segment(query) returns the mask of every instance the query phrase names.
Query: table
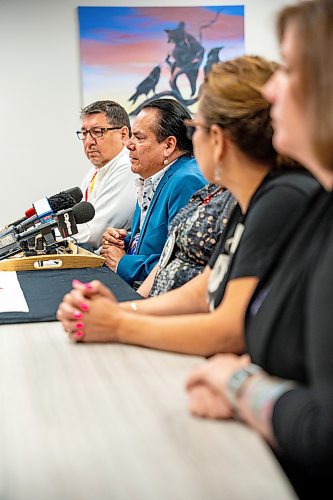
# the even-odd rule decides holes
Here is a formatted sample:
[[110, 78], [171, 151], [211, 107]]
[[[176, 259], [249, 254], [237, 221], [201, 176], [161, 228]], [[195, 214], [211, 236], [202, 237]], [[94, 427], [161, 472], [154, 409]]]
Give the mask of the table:
[[78, 279], [83, 282], [88, 282], [95, 279], [100, 281], [112, 291], [118, 301], [133, 300], [138, 300], [143, 298], [134, 291], [132, 287], [119, 276], [105, 266], [98, 268], [88, 268], [29, 271], [17, 271], [18, 280], [25, 296], [29, 309], [29, 313], [18, 312], [0, 313], [0, 324], [9, 324], [52, 321], [56, 320], [56, 312], [59, 304], [62, 300], [64, 295], [72, 289], [72, 279]]
[[193, 418], [187, 413], [184, 381], [192, 367], [202, 362], [201, 358], [162, 352], [131, 346], [91, 344], [71, 344], [58, 322], [0, 325], [0, 498], [7, 500], [206, 500], [272, 500], [291, 499], [295, 497], [277, 462], [269, 449], [256, 433], [237, 422], [217, 422]]

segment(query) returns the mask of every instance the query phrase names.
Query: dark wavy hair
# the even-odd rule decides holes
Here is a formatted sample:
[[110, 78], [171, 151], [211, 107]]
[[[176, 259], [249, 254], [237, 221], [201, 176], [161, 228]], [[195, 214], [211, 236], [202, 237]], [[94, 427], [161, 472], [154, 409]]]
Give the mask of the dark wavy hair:
[[80, 117], [81, 119], [85, 116], [92, 114], [99, 113], [105, 113], [108, 121], [111, 126], [120, 127], [126, 126], [131, 134], [131, 127], [129, 117], [125, 109], [118, 103], [114, 101], [108, 100], [101, 101], [97, 101], [81, 109]]

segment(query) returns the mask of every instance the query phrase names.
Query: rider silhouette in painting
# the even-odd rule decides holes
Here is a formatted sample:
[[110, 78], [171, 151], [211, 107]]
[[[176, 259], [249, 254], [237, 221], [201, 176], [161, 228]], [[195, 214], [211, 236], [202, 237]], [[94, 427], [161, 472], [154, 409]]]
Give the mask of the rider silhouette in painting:
[[[181, 20], [175, 29], [164, 29], [168, 37], [168, 43], [174, 45], [164, 60], [170, 71], [170, 77], [169, 81], [170, 89], [165, 89], [160, 91], [156, 94], [156, 87], [160, 80], [161, 72], [161, 65], [155, 66], [148, 76], [136, 87], [136, 90], [129, 99], [134, 104], [141, 94], [146, 96], [145, 100], [135, 107], [129, 114], [135, 116], [140, 112], [141, 108], [151, 100], [157, 98], [168, 97], [172, 97], [179, 101], [190, 113], [188, 106], [191, 106], [198, 101], [197, 88], [198, 73], [204, 59], [205, 49], [201, 42], [202, 38], [202, 31], [210, 27], [215, 24], [220, 14], [219, 10], [213, 19], [200, 27], [198, 39], [185, 30], [185, 23]], [[213, 64], [219, 61], [219, 51], [224, 47], [220, 46], [211, 49], [207, 56], [203, 70], [205, 76], [207, 75]], [[190, 86], [191, 95], [188, 99], [182, 95], [177, 84], [177, 80], [180, 75], [186, 75]], [[147, 97], [151, 91], [155, 94], [151, 97]]]
[[199, 68], [202, 62], [204, 54], [204, 48], [198, 40], [192, 35], [185, 31], [185, 24], [182, 20], [175, 29], [166, 29], [165, 31], [168, 36], [168, 43], [173, 43], [173, 49], [168, 55], [166, 59], [167, 64], [169, 64], [171, 72], [170, 85], [171, 89], [181, 94], [177, 85], [177, 80], [180, 75], [185, 74], [189, 81], [191, 89], [191, 97], [196, 93], [196, 86]]

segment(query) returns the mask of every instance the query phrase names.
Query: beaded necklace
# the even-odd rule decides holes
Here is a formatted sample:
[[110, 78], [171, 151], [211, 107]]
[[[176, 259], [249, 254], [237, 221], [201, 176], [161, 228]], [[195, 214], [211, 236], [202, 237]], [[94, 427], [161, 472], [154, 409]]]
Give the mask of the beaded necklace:
[[224, 188], [220, 186], [213, 191], [213, 192], [206, 196], [202, 202], [203, 206], [204, 205], [208, 204], [213, 197], [223, 191], [224, 189]]

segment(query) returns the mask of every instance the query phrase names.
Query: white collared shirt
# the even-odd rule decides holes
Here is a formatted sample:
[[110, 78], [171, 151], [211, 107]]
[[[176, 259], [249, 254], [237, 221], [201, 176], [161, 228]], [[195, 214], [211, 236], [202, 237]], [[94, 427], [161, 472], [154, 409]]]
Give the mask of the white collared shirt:
[[[112, 227], [130, 229], [135, 208], [137, 198], [135, 185], [136, 175], [132, 173], [128, 150], [125, 146], [121, 152], [106, 165], [98, 169], [95, 177], [92, 191], [88, 191], [88, 201], [93, 204], [95, 211], [95, 216], [90, 222], [78, 225], [79, 233], [75, 236], [78, 242], [87, 242], [93, 245], [95, 251], [99, 249], [102, 243], [102, 237], [107, 227]], [[80, 187], [84, 195], [89, 187], [92, 178], [97, 169], [91, 168], [83, 180]]]

